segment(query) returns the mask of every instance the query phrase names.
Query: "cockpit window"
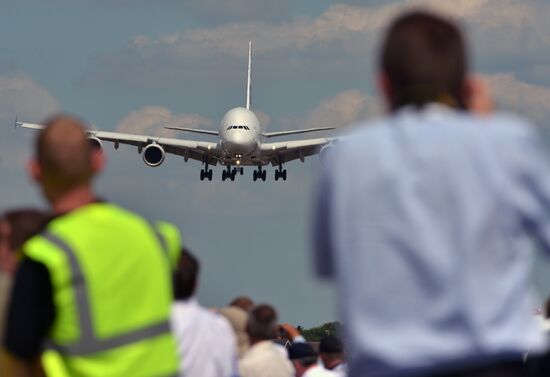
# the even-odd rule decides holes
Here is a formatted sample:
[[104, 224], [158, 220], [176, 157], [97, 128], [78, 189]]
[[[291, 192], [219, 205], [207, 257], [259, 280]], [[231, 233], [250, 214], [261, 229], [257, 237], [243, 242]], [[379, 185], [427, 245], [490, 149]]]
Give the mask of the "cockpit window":
[[232, 125], [227, 127], [227, 130], [236, 129], [241, 129], [250, 130], [250, 128], [248, 126], [244, 125]]

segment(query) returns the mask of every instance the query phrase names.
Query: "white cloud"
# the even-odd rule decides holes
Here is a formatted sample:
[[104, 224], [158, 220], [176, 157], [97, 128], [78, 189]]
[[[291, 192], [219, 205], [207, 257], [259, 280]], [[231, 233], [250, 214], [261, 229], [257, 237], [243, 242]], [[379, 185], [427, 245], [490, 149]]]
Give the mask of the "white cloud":
[[15, 117], [27, 121], [36, 122], [60, 110], [60, 105], [57, 99], [44, 87], [25, 74], [17, 73], [0, 75], [0, 122], [1, 126], [0, 131], [0, 168], [23, 171], [25, 162], [30, 157], [31, 147], [28, 139], [30, 135], [28, 130], [15, 130], [13, 126]]
[[[485, 75], [495, 99], [497, 107], [507, 111], [515, 112], [540, 123], [550, 121], [550, 88], [526, 83], [517, 79], [512, 73], [505, 73], [503, 74]], [[546, 126], [550, 125], [542, 124]]]
[[89, 74], [84, 82], [93, 83], [111, 81], [122, 81], [134, 86], [177, 85], [193, 83], [203, 83], [213, 79], [219, 84], [241, 70], [245, 60], [248, 40], [253, 40], [254, 59], [260, 61], [262, 74], [279, 78], [283, 75], [311, 75], [315, 77], [336, 76], [353, 80], [369, 73], [377, 55], [376, 45], [381, 33], [393, 17], [407, 9], [420, 7], [437, 10], [453, 16], [466, 25], [477, 61], [482, 65], [478, 69], [519, 72], [526, 69], [532, 64], [550, 64], [550, 55], [546, 52], [550, 46], [550, 22], [550, 3], [533, 0], [518, 1], [512, 0], [459, 0], [453, 1], [427, 0], [407, 0], [383, 5], [358, 6], [343, 4], [334, 4], [317, 17], [297, 17], [291, 20], [277, 23], [257, 21], [224, 24], [216, 27], [193, 28], [157, 37], [143, 35], [135, 37], [125, 50], [98, 58], [99, 70]]
[[139, 134], [144, 134], [156, 136], [171, 137], [175, 135], [176, 131], [164, 129], [166, 125], [190, 128], [211, 128], [213, 124], [211, 120], [196, 114], [185, 114], [177, 115], [173, 114], [167, 108], [158, 106], [147, 106], [134, 111], [125, 116], [116, 126], [116, 130], [120, 132]]
[[289, 16], [291, 10], [292, 0], [282, 0], [272, 1], [266, 0], [262, 1], [256, 0], [226, 0], [222, 1], [216, 0], [186, 0], [181, 2], [182, 7], [185, 9], [186, 13], [207, 22], [218, 22], [229, 19], [238, 21], [263, 19], [272, 21], [281, 19]]
[[368, 94], [355, 90], [349, 90], [338, 93], [333, 97], [322, 101], [319, 105], [309, 112], [305, 120], [306, 127], [340, 127], [347, 126], [368, 117], [372, 117], [381, 113], [381, 107], [378, 100]]
[[24, 74], [5, 74], [0, 76], [0, 117], [2, 120], [9, 119], [13, 119], [17, 116], [33, 121], [37, 121], [60, 110], [60, 105], [58, 101], [48, 90], [28, 76]]
[[214, 28], [190, 29], [180, 33], [165, 35], [155, 39], [137, 37], [134, 42], [134, 46], [140, 48], [164, 46], [172, 49], [173, 53], [181, 56], [214, 55], [220, 53], [227, 55], [243, 56], [246, 50], [246, 41], [253, 39], [257, 53], [266, 53], [271, 51], [293, 49], [303, 49], [309, 46], [335, 42], [350, 43], [353, 36], [367, 35], [386, 26], [391, 19], [404, 10], [418, 7], [436, 10], [466, 21], [476, 28], [481, 28], [487, 32], [504, 31], [505, 35], [495, 39], [511, 47], [520, 47], [513, 43], [523, 37], [528, 44], [543, 43], [547, 45], [549, 26], [545, 21], [550, 14], [550, 5], [530, 0], [519, 2], [511, 0], [457, 0], [452, 2], [435, 0], [409, 0], [380, 6], [356, 6], [340, 4], [332, 6], [317, 18], [298, 18], [288, 22], [272, 25], [261, 22], [233, 23]]
[[286, 129], [292, 129], [322, 127], [346, 127], [362, 120], [380, 115], [383, 110], [382, 104], [378, 99], [371, 95], [354, 89], [350, 89], [338, 93], [332, 97], [324, 99], [317, 105], [302, 116], [290, 117], [283, 117], [279, 123]]

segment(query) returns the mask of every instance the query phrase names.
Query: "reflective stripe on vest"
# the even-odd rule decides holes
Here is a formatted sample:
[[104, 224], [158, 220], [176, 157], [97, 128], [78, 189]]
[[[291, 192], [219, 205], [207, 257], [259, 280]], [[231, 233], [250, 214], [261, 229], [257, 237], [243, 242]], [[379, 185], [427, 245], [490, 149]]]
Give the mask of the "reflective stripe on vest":
[[[165, 334], [170, 332], [170, 326], [169, 321], [165, 321], [105, 339], [98, 339], [94, 333], [91, 318], [90, 301], [88, 295], [88, 291], [85, 277], [83, 274], [75, 253], [70, 246], [61, 239], [50, 232], [46, 231], [41, 235], [46, 239], [60, 249], [67, 257], [72, 278], [72, 283], [75, 294], [76, 302], [76, 307], [79, 320], [79, 326], [81, 335], [79, 340], [68, 345], [59, 345], [51, 342], [48, 346], [67, 356], [84, 356], [108, 350]], [[165, 247], [166, 244], [160, 232], [153, 228], [163, 247], [163, 251], [168, 255], [168, 252]]]

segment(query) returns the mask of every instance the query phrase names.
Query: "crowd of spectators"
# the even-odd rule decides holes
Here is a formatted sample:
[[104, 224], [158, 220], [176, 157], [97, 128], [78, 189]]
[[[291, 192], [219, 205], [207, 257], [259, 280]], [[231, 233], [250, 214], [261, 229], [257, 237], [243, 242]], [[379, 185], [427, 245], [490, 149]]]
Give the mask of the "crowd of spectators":
[[[317, 350], [303, 338], [295, 327], [287, 323], [279, 323], [277, 312], [271, 305], [263, 304], [255, 305], [252, 299], [246, 296], [240, 296], [231, 301], [228, 306], [220, 308], [207, 308], [200, 306], [195, 296], [199, 275], [199, 262], [188, 249], [184, 249], [176, 268], [174, 279], [175, 302], [172, 311], [172, 327], [177, 341], [183, 375], [190, 377], [208, 377], [225, 376], [258, 377], [345, 376], [345, 360], [342, 343], [339, 337], [332, 335], [324, 337], [320, 342]], [[340, 374], [330, 372], [331, 368]]]

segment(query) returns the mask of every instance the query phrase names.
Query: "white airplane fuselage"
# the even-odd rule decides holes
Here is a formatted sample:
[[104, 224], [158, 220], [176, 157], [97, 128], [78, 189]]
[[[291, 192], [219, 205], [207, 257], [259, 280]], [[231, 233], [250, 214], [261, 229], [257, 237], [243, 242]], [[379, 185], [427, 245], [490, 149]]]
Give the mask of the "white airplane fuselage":
[[262, 131], [260, 122], [257, 116], [252, 111], [242, 107], [237, 107], [228, 111], [221, 120], [219, 132], [220, 138], [219, 143], [223, 152], [226, 165], [243, 165], [256, 164], [256, 160], [262, 140]]

